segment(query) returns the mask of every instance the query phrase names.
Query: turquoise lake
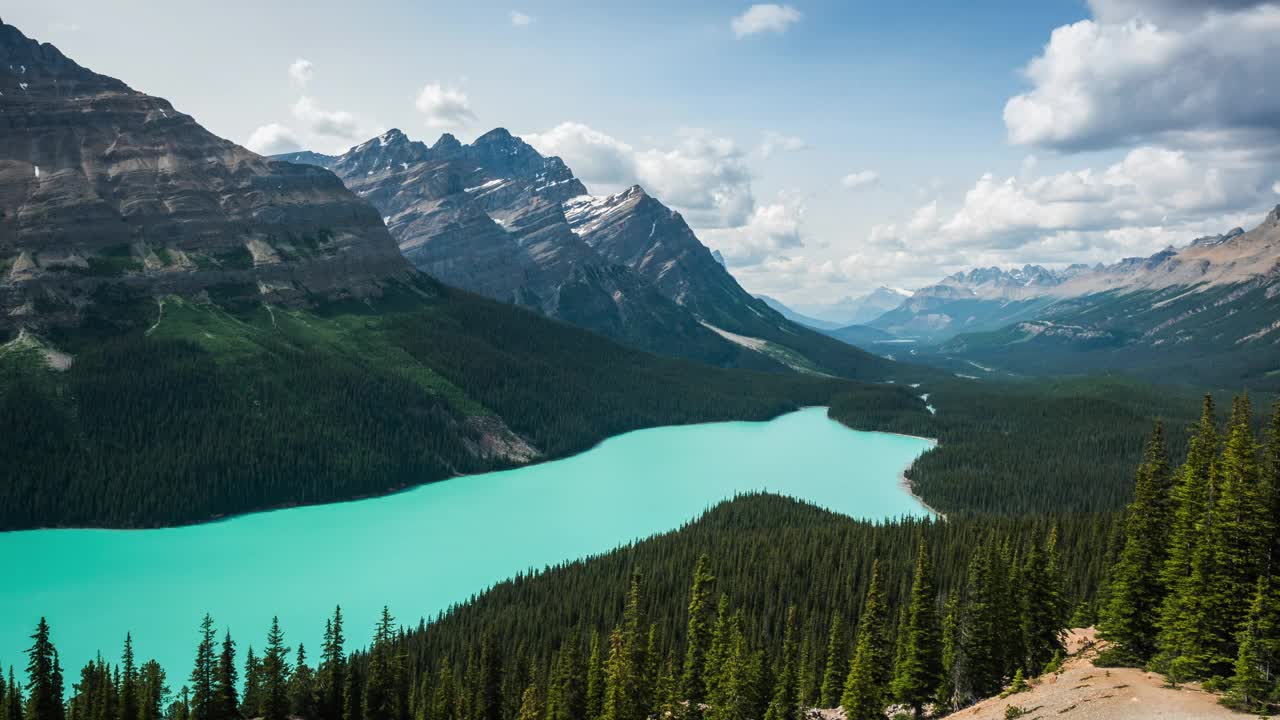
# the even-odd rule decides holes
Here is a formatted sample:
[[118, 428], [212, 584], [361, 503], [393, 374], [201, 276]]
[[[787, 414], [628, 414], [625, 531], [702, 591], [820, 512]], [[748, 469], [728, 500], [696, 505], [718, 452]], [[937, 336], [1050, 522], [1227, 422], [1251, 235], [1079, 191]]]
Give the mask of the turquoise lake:
[[797, 497], [857, 518], [882, 519], [929, 513], [900, 485], [901, 472], [932, 445], [928, 440], [888, 434], [855, 432], [827, 418], [825, 408], [809, 408], [763, 423], [736, 422], [649, 429], [615, 437], [578, 456], [530, 467], [439, 482], [382, 498], [258, 513], [202, 525], [158, 530], [46, 530], [0, 533], [0, 565], [8, 581], [0, 587], [0, 662], [22, 671], [30, 634], [41, 615], [48, 617], [70, 687], [82, 665], [98, 652], [117, 661], [126, 630], [132, 632], [138, 656], [160, 660], [175, 692], [190, 674], [199, 619], [209, 611], [220, 629], [229, 628], [242, 653], [249, 644], [261, 649], [272, 614], [278, 614], [290, 646], [304, 642], [313, 661], [318, 654], [324, 621], [338, 603], [344, 608], [349, 648], [365, 645], [384, 603], [403, 624], [412, 624], [519, 572], [608, 550], [629, 541], [676, 528], [719, 501], [747, 491], [766, 490]]

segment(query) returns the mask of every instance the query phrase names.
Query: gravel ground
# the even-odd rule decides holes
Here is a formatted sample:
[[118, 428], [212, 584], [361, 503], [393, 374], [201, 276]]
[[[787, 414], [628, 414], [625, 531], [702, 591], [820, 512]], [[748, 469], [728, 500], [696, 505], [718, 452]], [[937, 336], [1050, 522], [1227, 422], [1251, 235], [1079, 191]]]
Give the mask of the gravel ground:
[[1165, 687], [1161, 675], [1128, 668], [1096, 668], [1091, 661], [1098, 651], [1094, 628], [1072, 630], [1068, 640], [1068, 649], [1071, 654], [1061, 673], [1032, 681], [1032, 690], [1002, 699], [992, 698], [959, 712], [946, 716], [946, 720], [1005, 720], [1008, 706], [1017, 706], [1026, 710], [1023, 719], [1104, 720], [1206, 720], [1225, 719], [1242, 720], [1251, 716], [1234, 712], [1218, 704], [1218, 696], [1191, 686], [1175, 689]]

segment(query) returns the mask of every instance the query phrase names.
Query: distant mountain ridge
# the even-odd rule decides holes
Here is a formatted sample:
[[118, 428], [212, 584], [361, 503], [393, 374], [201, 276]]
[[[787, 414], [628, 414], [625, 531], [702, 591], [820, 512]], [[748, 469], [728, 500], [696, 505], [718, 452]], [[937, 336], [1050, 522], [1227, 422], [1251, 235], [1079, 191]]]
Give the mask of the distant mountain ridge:
[[1251, 231], [1235, 228], [1223, 234], [1198, 238], [1179, 248], [1170, 247], [1147, 257], [1126, 258], [1108, 265], [1018, 274], [1025, 284], [1010, 282], [1010, 272], [996, 276], [964, 274], [922, 291], [899, 312], [882, 317], [875, 326], [898, 333], [925, 328], [925, 335], [941, 342], [935, 354], [1013, 373], [1071, 373], [1117, 370], [1184, 382], [1221, 386], [1280, 387], [1280, 231], [1280, 210], [1277, 206]]
[[448, 133], [429, 146], [393, 129], [336, 157], [305, 152], [276, 156], [283, 160], [318, 164], [333, 170], [351, 190], [377, 208], [403, 253], [415, 266], [442, 281], [499, 300], [517, 303], [645, 350], [726, 366], [803, 370], [846, 375], [879, 366], [880, 362], [788, 320], [742, 289], [711, 250], [702, 244], [682, 216], [635, 185], [611, 196], [592, 196], [559, 158], [546, 156], [500, 127], [465, 145]]

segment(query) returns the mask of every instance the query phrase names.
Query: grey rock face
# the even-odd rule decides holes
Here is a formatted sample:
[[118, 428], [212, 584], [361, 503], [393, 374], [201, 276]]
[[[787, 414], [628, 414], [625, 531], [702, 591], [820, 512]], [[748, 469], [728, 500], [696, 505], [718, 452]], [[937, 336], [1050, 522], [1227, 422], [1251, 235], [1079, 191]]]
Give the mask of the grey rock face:
[[104, 284], [122, 284], [144, 293], [195, 293], [215, 285], [285, 303], [302, 303], [315, 296], [356, 296], [377, 292], [382, 279], [411, 271], [372, 208], [352, 195], [333, 174], [319, 168], [269, 160], [210, 133], [165, 100], [137, 92], [121, 82], [79, 66], [53, 46], [30, 40], [14, 27], [0, 24], [0, 229], [0, 326], [74, 323], [94, 303], [93, 296]]
[[558, 157], [545, 157], [501, 127], [465, 145], [447, 133], [429, 147], [393, 129], [331, 160], [309, 153], [281, 157], [326, 164], [358, 195], [377, 208], [403, 253], [416, 267], [441, 281], [497, 299], [522, 304], [644, 349], [722, 364], [736, 364], [745, 351], [700, 323], [725, 324], [723, 316], [750, 312], [741, 302], [754, 303], [678, 215], [636, 187], [612, 197], [594, 198]]

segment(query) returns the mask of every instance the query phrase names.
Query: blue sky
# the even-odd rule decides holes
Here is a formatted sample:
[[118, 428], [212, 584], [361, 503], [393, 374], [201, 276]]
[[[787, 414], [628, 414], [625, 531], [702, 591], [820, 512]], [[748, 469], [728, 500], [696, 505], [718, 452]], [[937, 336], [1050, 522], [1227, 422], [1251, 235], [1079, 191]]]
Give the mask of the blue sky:
[[[745, 287], [799, 304], [820, 304], [882, 284], [915, 287], [970, 265], [1109, 261], [1254, 221], [1274, 202], [1270, 100], [1251, 98], [1239, 112], [1220, 109], [1250, 91], [1237, 78], [1263, 77], [1280, 57], [1273, 32], [1280, 8], [1246, 0], [1120, 0], [954, 3], [795, 2], [755, 6], [746, 2], [579, 3], [575, 2], [313, 2], [303, 9], [275, 2], [157, 3], [59, 0], [5, 10], [4, 19], [37, 39], [53, 42], [79, 62], [169, 100], [217, 133], [266, 153], [302, 147], [334, 152], [394, 126], [428, 142], [447, 130], [466, 140], [499, 125], [525, 136], [544, 152], [561, 154], [595, 193], [613, 192], [635, 181], [685, 213], [707, 244], [722, 250]], [[1205, 61], [1202, 47], [1219, 47], [1228, 36], [1245, 48]], [[1183, 78], [1156, 92], [1153, 78]]]

